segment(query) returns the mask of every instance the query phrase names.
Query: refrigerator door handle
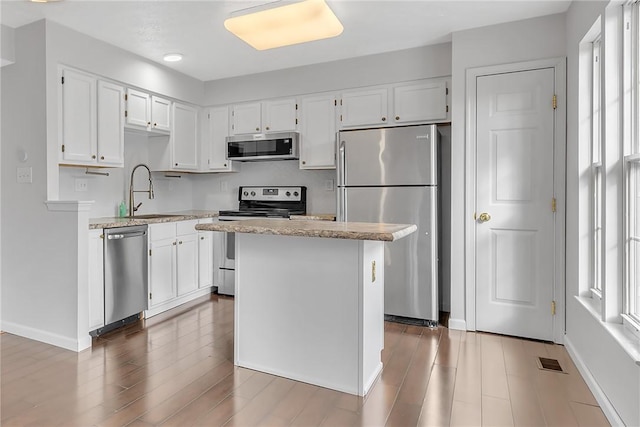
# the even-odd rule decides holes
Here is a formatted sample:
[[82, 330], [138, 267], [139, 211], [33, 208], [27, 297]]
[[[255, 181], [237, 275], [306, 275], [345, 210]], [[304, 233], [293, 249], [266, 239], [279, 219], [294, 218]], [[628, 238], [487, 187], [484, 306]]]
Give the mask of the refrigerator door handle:
[[345, 177], [346, 169], [345, 171], [346, 160], [345, 145], [345, 141], [340, 141], [338, 151], [339, 155], [338, 166], [338, 181], [337, 186], [344, 186], [346, 181]]
[[337, 221], [345, 222], [347, 221], [346, 214], [346, 206], [347, 202], [346, 197], [346, 187], [338, 187], [338, 198], [337, 202], [338, 210], [338, 216]]

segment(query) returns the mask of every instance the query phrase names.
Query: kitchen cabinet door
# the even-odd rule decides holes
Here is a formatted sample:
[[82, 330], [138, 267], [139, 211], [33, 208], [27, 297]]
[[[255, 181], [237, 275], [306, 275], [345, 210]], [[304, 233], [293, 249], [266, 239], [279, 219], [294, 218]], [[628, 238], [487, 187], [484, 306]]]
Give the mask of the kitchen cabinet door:
[[103, 229], [89, 230], [88, 265], [89, 278], [88, 283], [89, 315], [89, 327], [88, 332], [93, 331], [104, 326], [104, 296], [103, 241]]
[[151, 98], [149, 94], [134, 89], [128, 88], [126, 92], [126, 125], [130, 127], [147, 130], [151, 124]]
[[[213, 286], [213, 245], [212, 232], [200, 231], [198, 234], [198, 283], [200, 288], [210, 287]], [[211, 219], [206, 220], [200, 220], [199, 223], [212, 223]]]
[[342, 127], [354, 127], [376, 125], [382, 125], [388, 123], [387, 117], [388, 107], [387, 101], [388, 97], [388, 88], [373, 89], [345, 92], [342, 94], [341, 105], [341, 123]]
[[72, 164], [80, 164], [95, 163], [97, 156], [97, 116], [96, 87], [97, 81], [93, 76], [72, 70], [63, 69], [61, 78], [62, 90], [61, 121], [61, 163]]
[[393, 116], [396, 123], [424, 122], [438, 120], [445, 120], [447, 117], [447, 90], [445, 81], [432, 81], [417, 84], [398, 86], [393, 88], [394, 104], [394, 112]]
[[233, 161], [227, 160], [227, 149], [226, 138], [229, 134], [229, 106], [210, 108], [207, 115], [208, 122], [207, 133], [208, 156], [207, 171], [225, 172], [234, 171], [237, 169]]
[[176, 277], [176, 261], [177, 243], [175, 237], [153, 240], [153, 229], [151, 233], [149, 264], [150, 277], [149, 286], [149, 307], [155, 307], [172, 299], [177, 296], [175, 287]]
[[281, 99], [279, 100], [275, 100], [265, 101], [262, 105], [262, 128], [264, 133], [272, 132], [295, 131], [297, 127], [297, 103], [295, 99]]
[[156, 96], [151, 96], [151, 107], [150, 130], [169, 132], [171, 129], [171, 111], [172, 101]]
[[335, 169], [336, 107], [336, 94], [325, 94], [317, 96], [309, 96], [301, 99], [300, 120], [300, 169]]
[[187, 235], [177, 236], [177, 251], [176, 255], [177, 273], [177, 290], [178, 296], [184, 295], [192, 291], [198, 289], [198, 236], [194, 227], [194, 232]]
[[197, 155], [198, 149], [197, 129], [198, 125], [198, 110], [188, 105], [178, 103], [174, 103], [172, 108], [173, 122], [173, 129], [171, 133], [171, 156], [172, 162], [171, 169], [184, 170], [197, 170], [198, 166], [198, 159]]
[[97, 88], [97, 142], [98, 164], [106, 166], [124, 167], [124, 112], [125, 108], [124, 99], [124, 88], [114, 84], [102, 81], [98, 81]]
[[259, 103], [251, 103], [234, 105], [232, 111], [232, 135], [241, 134], [258, 133], [262, 131], [261, 120], [261, 104]]

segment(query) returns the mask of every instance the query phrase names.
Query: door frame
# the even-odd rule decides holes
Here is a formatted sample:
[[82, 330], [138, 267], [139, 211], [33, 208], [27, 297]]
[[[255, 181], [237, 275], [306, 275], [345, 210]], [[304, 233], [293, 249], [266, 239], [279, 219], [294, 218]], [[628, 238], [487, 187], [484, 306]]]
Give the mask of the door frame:
[[465, 204], [464, 210], [465, 218], [465, 261], [466, 329], [476, 331], [476, 239], [474, 214], [476, 207], [476, 130], [477, 79], [481, 77], [507, 73], [550, 68], [554, 69], [557, 106], [554, 118], [554, 163], [553, 167], [554, 181], [554, 193], [556, 200], [556, 214], [554, 220], [554, 274], [553, 297], [556, 304], [556, 311], [553, 321], [553, 341], [562, 344], [565, 332], [565, 240], [566, 200], [565, 191], [566, 169], [566, 57], [553, 58], [466, 69], [466, 105], [465, 148], [466, 155]]

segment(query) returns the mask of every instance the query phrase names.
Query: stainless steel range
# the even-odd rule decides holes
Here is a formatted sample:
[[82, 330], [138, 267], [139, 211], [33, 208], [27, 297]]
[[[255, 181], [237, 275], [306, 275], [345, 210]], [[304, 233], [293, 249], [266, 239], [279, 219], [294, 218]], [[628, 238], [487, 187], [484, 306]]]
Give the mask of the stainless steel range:
[[[292, 215], [306, 215], [306, 186], [283, 186], [273, 187], [251, 186], [241, 186], [238, 193], [239, 206], [238, 210], [222, 210], [219, 214], [219, 221], [228, 221], [254, 219], [266, 219], [273, 218], [277, 219], [288, 218]], [[222, 263], [220, 267], [220, 277], [218, 293], [226, 295], [234, 295], [235, 291], [235, 233], [224, 233], [223, 250], [224, 254]]]

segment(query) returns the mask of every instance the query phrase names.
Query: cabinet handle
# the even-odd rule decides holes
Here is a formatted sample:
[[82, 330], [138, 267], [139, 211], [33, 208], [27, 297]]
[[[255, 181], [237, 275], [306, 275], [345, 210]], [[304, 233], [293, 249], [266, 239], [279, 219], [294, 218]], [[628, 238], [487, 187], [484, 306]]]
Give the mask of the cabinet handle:
[[382, 117], [382, 120], [383, 122], [386, 121], [386, 117]]
[[304, 166], [306, 163], [306, 161], [303, 160], [302, 163]]
[[147, 126], [150, 126], [151, 124], [151, 122], [147, 122]]
[[227, 167], [227, 164], [225, 162], [224, 167]]
[[202, 236], [199, 238], [202, 240], [204, 240], [204, 237]]
[[397, 116], [395, 118], [396, 122], [398, 120], [400, 120], [400, 118], [401, 117]]
[[256, 131], [259, 131], [261, 129], [258, 127], [256, 127]]
[[157, 127], [157, 123], [153, 123], [155, 124], [152, 126]]
[[175, 163], [175, 166], [178, 166], [178, 163]]
[[101, 156], [100, 159], [103, 160], [105, 159], [104, 156]]
[[96, 155], [92, 155], [92, 159], [96, 159]]
[[175, 241], [172, 243], [175, 247], [177, 243]]
[[180, 246], [182, 244], [184, 243], [181, 241], [179, 241]]
[[268, 130], [271, 128], [268, 126], [264, 129]]

